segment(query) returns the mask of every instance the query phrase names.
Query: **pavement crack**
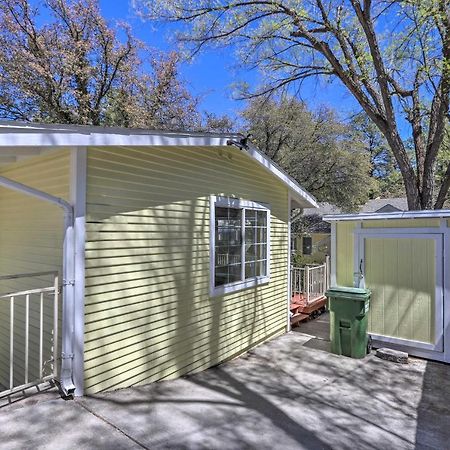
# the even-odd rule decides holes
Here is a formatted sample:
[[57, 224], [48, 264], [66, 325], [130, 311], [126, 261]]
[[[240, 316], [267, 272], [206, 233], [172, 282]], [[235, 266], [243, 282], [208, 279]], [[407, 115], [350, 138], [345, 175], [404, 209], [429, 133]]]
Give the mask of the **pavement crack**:
[[94, 411], [90, 408], [81, 400], [75, 399], [74, 401], [84, 409], [91, 414], [123, 435], [127, 438], [132, 441], [143, 449], [147, 450], [151, 450], [151, 449], [130, 435], [110, 421], [104, 417]]

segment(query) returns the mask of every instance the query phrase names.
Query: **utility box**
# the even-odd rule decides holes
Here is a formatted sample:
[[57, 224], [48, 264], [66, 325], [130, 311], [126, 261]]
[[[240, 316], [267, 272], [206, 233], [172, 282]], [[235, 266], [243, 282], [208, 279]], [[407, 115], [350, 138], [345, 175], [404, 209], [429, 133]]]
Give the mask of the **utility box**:
[[369, 346], [369, 338], [367, 333], [369, 305], [371, 293], [368, 289], [348, 287], [332, 287], [325, 293], [329, 301], [330, 319], [330, 329], [331, 349], [332, 353], [347, 356], [354, 358], [363, 358], [367, 355]]

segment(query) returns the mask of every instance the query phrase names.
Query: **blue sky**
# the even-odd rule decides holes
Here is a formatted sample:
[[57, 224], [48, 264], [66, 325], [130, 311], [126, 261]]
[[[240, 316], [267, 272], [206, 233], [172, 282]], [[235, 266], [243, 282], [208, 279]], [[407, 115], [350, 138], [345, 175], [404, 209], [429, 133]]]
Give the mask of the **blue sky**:
[[[201, 99], [200, 106], [201, 110], [214, 113], [218, 115], [226, 114], [234, 116], [244, 107], [244, 103], [233, 98], [233, 84], [243, 80], [253, 85], [258, 85], [259, 75], [256, 71], [241, 70], [237, 68], [238, 60], [232, 48], [216, 48], [206, 50], [189, 63], [184, 63], [181, 68], [181, 76], [187, 83], [191, 92]], [[173, 25], [156, 28], [155, 24], [144, 22], [136, 16], [128, 0], [100, 0], [100, 4], [103, 15], [110, 20], [124, 20], [131, 24], [134, 35], [149, 45], [162, 50], [168, 50], [176, 48], [176, 44], [172, 39], [175, 29]], [[318, 84], [312, 81], [304, 85], [301, 91], [301, 96], [313, 109], [324, 105], [336, 108], [345, 117], [358, 108], [355, 103], [337, 81], [330, 85]]]

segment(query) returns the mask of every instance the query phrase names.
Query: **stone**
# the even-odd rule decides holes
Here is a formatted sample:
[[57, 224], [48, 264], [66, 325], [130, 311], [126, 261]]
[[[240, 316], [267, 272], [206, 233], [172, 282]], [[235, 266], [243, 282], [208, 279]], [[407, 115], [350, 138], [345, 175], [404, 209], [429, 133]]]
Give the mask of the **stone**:
[[376, 356], [384, 360], [390, 361], [401, 364], [407, 364], [408, 362], [408, 353], [401, 351], [395, 350], [388, 348], [379, 348], [376, 352]]

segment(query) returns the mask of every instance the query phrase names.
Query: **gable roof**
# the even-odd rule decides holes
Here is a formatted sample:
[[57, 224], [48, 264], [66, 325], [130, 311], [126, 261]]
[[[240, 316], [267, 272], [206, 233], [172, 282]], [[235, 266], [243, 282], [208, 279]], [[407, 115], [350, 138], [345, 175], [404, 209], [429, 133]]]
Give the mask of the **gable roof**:
[[363, 205], [360, 210], [361, 213], [387, 212], [408, 211], [407, 198], [401, 198], [396, 198], [374, 199], [370, 200]]
[[316, 216], [314, 215], [322, 216], [330, 214], [339, 214], [342, 212], [341, 208], [340, 208], [333, 204], [326, 202], [319, 202], [317, 208], [305, 208], [303, 214], [305, 216]]
[[[6, 154], [6, 149], [14, 150], [35, 147], [46, 149], [61, 147], [88, 146], [196, 146], [200, 147], [215, 146], [227, 146], [229, 140], [242, 139], [241, 135], [229, 133], [213, 133], [177, 131], [165, 131], [111, 127], [30, 123], [10, 121], [0, 121], [0, 155]], [[268, 172], [274, 176], [288, 188], [295, 208], [314, 208], [318, 206], [314, 197], [305, 190], [292, 178], [288, 175], [273, 161], [257, 149], [254, 145], [250, 144], [247, 148], [242, 150], [251, 158]]]

